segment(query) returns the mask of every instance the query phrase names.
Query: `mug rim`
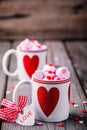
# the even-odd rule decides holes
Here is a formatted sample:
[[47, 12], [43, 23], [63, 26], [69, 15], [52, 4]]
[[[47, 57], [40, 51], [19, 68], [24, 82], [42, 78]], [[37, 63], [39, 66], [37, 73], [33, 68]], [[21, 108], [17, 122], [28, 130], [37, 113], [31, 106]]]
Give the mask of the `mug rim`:
[[24, 52], [34, 52], [32, 53], [37, 52], [42, 52], [47, 51], [47, 46], [45, 45], [44, 44], [45, 48], [44, 49], [38, 50], [30, 50], [28, 51], [24, 50], [20, 50], [17, 48], [16, 47], [17, 51]]
[[53, 80], [49, 81], [50, 80], [46, 81], [48, 80], [42, 80], [34, 78], [33, 77], [33, 81], [44, 84], [61, 84], [69, 82], [71, 79], [71, 78], [66, 79], [62, 80], [54, 81], [55, 80], [51, 81]]

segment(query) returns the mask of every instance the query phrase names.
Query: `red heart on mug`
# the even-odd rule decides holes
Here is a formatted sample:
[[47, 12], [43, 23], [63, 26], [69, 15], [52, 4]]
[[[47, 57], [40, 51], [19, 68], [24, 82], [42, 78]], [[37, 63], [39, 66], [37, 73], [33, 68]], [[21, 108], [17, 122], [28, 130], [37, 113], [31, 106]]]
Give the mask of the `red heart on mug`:
[[38, 100], [41, 108], [44, 113], [47, 117], [52, 113], [56, 106], [59, 99], [60, 94], [58, 88], [52, 87], [54, 88], [51, 88], [48, 92], [47, 89], [45, 87], [41, 86], [41, 88], [40, 86], [37, 92]]
[[23, 59], [23, 63], [26, 71], [29, 76], [32, 77], [32, 75], [35, 71], [37, 68], [39, 63], [39, 59], [38, 56], [34, 55], [31, 59], [29, 56], [25, 55]]

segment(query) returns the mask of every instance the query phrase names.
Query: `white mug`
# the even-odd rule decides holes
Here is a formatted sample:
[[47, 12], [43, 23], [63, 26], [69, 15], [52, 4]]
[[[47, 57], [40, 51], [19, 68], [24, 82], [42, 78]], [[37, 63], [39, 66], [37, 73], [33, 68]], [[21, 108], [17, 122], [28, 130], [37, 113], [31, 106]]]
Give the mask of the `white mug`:
[[21, 85], [25, 83], [29, 83], [30, 84], [31, 82], [32, 88], [32, 103], [34, 110], [35, 114], [35, 118], [38, 120], [49, 122], [57, 122], [62, 121], [68, 118], [69, 114], [69, 110], [70, 94], [70, 79], [65, 80], [61, 81], [46, 81], [40, 80], [33, 78], [32, 77], [32, 81], [27, 80], [21, 81], [17, 84], [14, 90], [13, 95], [13, 100], [15, 103], [16, 97], [16, 93], [19, 87], [19, 85], [21, 90]]
[[[17, 76], [18, 74], [19, 80], [24, 80], [24, 79], [28, 80], [31, 79], [33, 73], [38, 69], [42, 69], [46, 63], [47, 57], [47, 48], [45, 45], [45, 49], [41, 50], [31, 51], [24, 51], [16, 49], [16, 50], [14, 49], [8, 50], [5, 54], [3, 58], [3, 62], [2, 63], [3, 69], [6, 75], [11, 76]], [[17, 60], [17, 70], [16, 68], [15, 72], [12, 73], [8, 71], [7, 67], [8, 59], [11, 54], [14, 54], [16, 56]]]

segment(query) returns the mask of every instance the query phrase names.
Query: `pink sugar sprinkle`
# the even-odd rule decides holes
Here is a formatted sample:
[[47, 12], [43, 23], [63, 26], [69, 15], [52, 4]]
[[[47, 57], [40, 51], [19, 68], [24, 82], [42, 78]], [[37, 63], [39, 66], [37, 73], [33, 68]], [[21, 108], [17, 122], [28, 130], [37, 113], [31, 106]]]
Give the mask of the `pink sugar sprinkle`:
[[65, 73], [66, 71], [66, 69], [62, 69], [62, 73]]
[[36, 40], [31, 40], [32, 43], [36, 42], [34, 41]]
[[36, 47], [41, 48], [43, 46], [40, 44]]
[[69, 63], [72, 64], [72, 60], [69, 59]]
[[87, 101], [84, 101], [81, 103], [86, 104], [87, 104]]
[[42, 122], [38, 122], [36, 123], [38, 126], [42, 126], [44, 124]]
[[59, 63], [57, 62], [54, 63], [55, 66], [59, 66]]
[[85, 116], [82, 114], [80, 114], [79, 117], [82, 118]]
[[15, 86], [10, 86], [10, 89], [14, 89]]
[[49, 64], [49, 66], [53, 66], [53, 64]]

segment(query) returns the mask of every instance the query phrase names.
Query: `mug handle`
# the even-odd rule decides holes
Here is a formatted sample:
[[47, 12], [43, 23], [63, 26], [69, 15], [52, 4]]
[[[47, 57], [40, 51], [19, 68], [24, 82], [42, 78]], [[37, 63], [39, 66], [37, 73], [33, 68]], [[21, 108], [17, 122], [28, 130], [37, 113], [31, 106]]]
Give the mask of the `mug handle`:
[[17, 75], [17, 70], [16, 68], [15, 72], [12, 73], [8, 71], [7, 67], [8, 63], [8, 59], [10, 55], [14, 54], [16, 57], [17, 59], [17, 53], [15, 49], [10, 49], [12, 50], [7, 51], [4, 56], [3, 58], [2, 65], [4, 71], [6, 75], [11, 76], [12, 76], [12, 77]]
[[21, 85], [24, 83], [28, 83], [32, 85], [32, 81], [30, 80], [23, 80], [19, 81], [17, 85], [15, 87], [13, 93], [13, 102], [16, 102], [16, 94], [17, 90], [20, 86]]

